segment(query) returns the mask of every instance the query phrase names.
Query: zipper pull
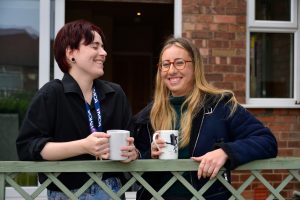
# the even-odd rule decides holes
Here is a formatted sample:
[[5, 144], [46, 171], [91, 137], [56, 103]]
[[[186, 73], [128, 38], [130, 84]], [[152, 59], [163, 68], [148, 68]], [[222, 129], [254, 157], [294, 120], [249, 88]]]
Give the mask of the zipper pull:
[[224, 172], [223, 177], [224, 175], [224, 179], [228, 182], [228, 177], [226, 172]]

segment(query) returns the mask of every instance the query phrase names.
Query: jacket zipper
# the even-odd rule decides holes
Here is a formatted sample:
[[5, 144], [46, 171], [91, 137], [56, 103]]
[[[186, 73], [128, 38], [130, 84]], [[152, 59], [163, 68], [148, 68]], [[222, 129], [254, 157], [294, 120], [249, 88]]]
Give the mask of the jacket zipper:
[[[205, 113], [204, 113], [202, 117], [201, 123], [200, 126], [196, 140], [192, 153], [192, 157], [194, 154], [195, 150], [199, 137], [202, 127], [204, 119]], [[192, 185], [195, 186], [193, 182], [192, 173], [193, 172], [188, 173], [190, 174], [190, 180]]]
[[[204, 114], [203, 114], [200, 126], [197, 137], [196, 142], [193, 149], [192, 156], [194, 155], [195, 150], [199, 137], [202, 127], [205, 115], [209, 115], [213, 113], [215, 109], [218, 105], [220, 101], [218, 101], [216, 105], [215, 104], [214, 108], [210, 108], [209, 110], [205, 112], [205, 111], [204, 109]], [[191, 171], [190, 174], [190, 179], [193, 186], [194, 186]], [[226, 173], [225, 171], [224, 176], [225, 180], [229, 181], [228, 180], [228, 178]]]

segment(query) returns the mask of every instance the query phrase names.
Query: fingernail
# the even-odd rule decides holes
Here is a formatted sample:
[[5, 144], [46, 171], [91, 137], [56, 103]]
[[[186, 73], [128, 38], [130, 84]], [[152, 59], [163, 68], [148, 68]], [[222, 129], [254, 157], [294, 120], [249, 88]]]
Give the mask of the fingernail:
[[200, 180], [201, 176], [198, 176], [198, 180]]

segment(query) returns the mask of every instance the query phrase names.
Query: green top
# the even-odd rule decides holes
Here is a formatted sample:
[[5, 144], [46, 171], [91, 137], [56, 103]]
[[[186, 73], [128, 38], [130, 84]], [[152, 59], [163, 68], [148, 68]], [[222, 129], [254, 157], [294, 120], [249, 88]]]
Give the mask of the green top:
[[[180, 97], [176, 97], [170, 96], [170, 98], [169, 99], [172, 106], [176, 112], [176, 117], [177, 115], [176, 121], [176, 125], [175, 129], [178, 130], [179, 130], [179, 139], [180, 137], [180, 127], [181, 111], [181, 107], [184, 101], [185, 101], [185, 97], [184, 96]], [[177, 181], [166, 191], [165, 195], [169, 197], [172, 196], [178, 197], [179, 196], [185, 196], [191, 193], [178, 181]], [[180, 159], [188, 159], [190, 158], [189, 153], [189, 146], [185, 146], [184, 148], [179, 148], [178, 157]], [[164, 184], [172, 177], [172, 175], [168, 173], [161, 179]], [[184, 171], [183, 176], [186, 180], [190, 182], [189, 179], [189, 172], [185, 172]], [[184, 108], [183, 111], [185, 110]]]

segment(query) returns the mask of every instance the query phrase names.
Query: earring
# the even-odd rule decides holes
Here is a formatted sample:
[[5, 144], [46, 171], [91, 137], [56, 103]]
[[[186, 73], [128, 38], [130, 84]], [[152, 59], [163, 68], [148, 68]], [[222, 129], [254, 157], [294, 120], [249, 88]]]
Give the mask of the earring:
[[71, 60], [74, 64], [75, 62], [75, 58], [71, 58]]

